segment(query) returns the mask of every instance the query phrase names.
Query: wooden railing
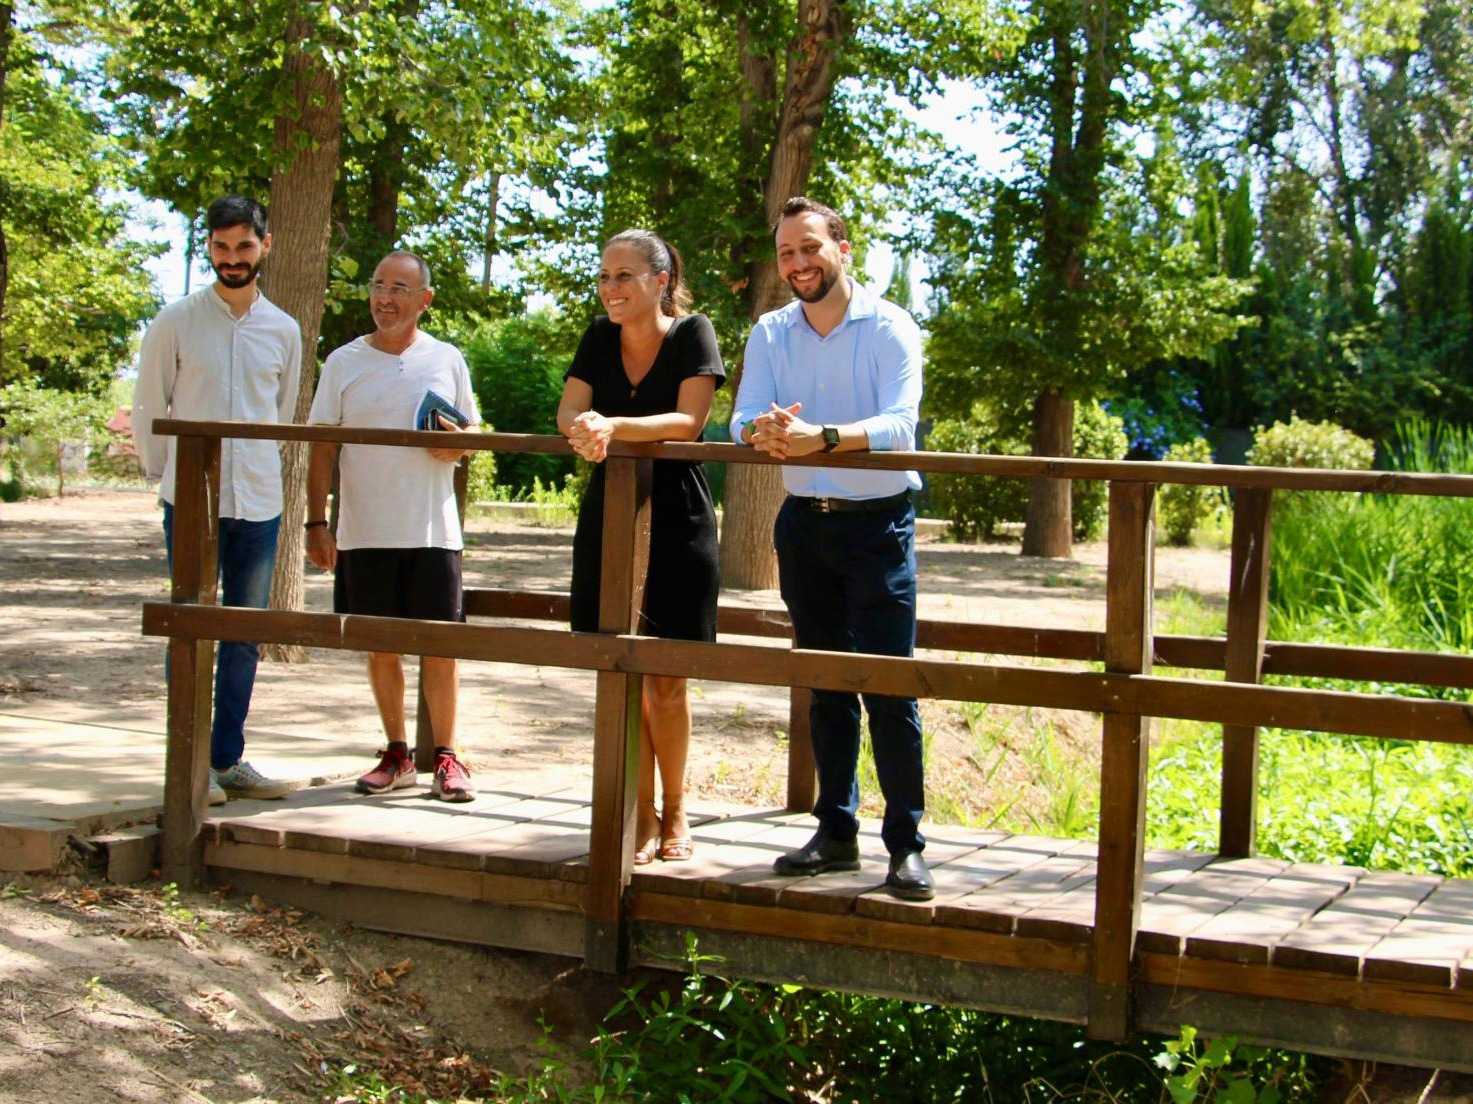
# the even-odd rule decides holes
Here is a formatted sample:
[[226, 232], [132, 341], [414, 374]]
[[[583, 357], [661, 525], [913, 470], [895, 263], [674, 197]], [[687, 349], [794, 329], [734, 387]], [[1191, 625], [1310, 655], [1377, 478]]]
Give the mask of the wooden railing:
[[[1460, 703], [1373, 694], [1262, 686], [1265, 673], [1473, 688], [1473, 657], [1265, 641], [1273, 491], [1305, 490], [1473, 497], [1473, 477], [913, 453], [855, 453], [804, 458], [810, 466], [942, 472], [979, 477], [1093, 479], [1110, 481], [1105, 631], [921, 621], [919, 649], [1090, 661], [1101, 671], [779, 649], [768, 645], [671, 641], [634, 636], [647, 557], [651, 459], [658, 457], [733, 463], [779, 463], [744, 447], [712, 444], [612, 445], [607, 464], [600, 633], [213, 607], [220, 437], [422, 446], [441, 444], [440, 435], [419, 432], [159, 420], [154, 431], [179, 437], [172, 602], [144, 605], [144, 632], [171, 638], [164, 825], [164, 877], [188, 885], [201, 875], [213, 641], [230, 639], [582, 668], [598, 672], [585, 955], [594, 968], [617, 971], [626, 963], [628, 934], [622, 903], [631, 872], [641, 676], [649, 674], [793, 687], [789, 805], [806, 810], [814, 796], [812, 762], [806, 739], [807, 688], [1074, 709], [1103, 714], [1096, 907], [1090, 970], [1089, 1030], [1098, 1037], [1122, 1038], [1131, 1030], [1131, 975], [1140, 910], [1149, 719], [1156, 716], [1223, 724], [1220, 852], [1245, 857], [1255, 849], [1258, 729], [1264, 725], [1408, 740], [1473, 743], [1473, 707]], [[1153, 498], [1158, 483], [1222, 486], [1235, 490], [1226, 639], [1154, 635], [1152, 631]], [[470, 591], [467, 612], [479, 616], [562, 620], [567, 614], [565, 596], [512, 591]], [[779, 638], [790, 630], [780, 613], [722, 607], [720, 633]], [[467, 433], [456, 442], [476, 449], [568, 454], [560, 437]], [[1167, 678], [1151, 673], [1155, 665], [1224, 671], [1225, 681]]]

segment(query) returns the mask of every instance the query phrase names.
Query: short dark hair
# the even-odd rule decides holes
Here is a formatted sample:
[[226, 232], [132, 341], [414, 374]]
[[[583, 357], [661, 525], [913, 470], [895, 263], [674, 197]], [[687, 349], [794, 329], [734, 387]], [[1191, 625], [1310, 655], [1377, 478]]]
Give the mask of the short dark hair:
[[419, 255], [409, 250], [399, 249], [390, 252], [381, 259], [379, 265], [391, 259], [402, 258], [407, 258], [415, 262], [418, 268], [423, 287], [428, 288], [432, 287], [431, 271], [426, 261]]
[[[818, 215], [825, 220], [827, 230], [834, 241], [839, 242], [847, 240], [846, 230], [842, 218], [831, 208], [805, 196], [795, 196], [789, 198], [782, 207], [779, 218], [779, 222], [789, 217], [809, 213]], [[774, 225], [772, 233], [776, 233], [777, 225]]]
[[214, 201], [207, 210], [205, 221], [208, 232], [244, 225], [249, 227], [257, 237], [264, 240], [268, 231], [267, 210], [262, 204], [251, 198], [236, 194], [228, 194]]

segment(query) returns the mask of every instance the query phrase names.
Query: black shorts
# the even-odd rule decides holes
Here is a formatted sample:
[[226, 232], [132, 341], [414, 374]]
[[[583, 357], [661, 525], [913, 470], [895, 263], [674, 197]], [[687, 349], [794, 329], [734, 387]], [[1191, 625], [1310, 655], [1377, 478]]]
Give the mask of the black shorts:
[[437, 548], [359, 548], [338, 551], [334, 585], [334, 611], [338, 613], [457, 622], [465, 621], [464, 613], [460, 551]]

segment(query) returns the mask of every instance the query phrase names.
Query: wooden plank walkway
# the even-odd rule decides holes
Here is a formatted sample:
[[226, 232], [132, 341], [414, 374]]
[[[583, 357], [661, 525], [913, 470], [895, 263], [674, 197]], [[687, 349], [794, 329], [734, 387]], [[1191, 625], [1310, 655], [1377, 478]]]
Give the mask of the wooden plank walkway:
[[[694, 931], [701, 953], [721, 956], [715, 971], [756, 979], [791, 981], [1084, 1023], [1095, 904], [1095, 845], [1087, 842], [930, 826], [927, 853], [938, 886], [933, 902], [905, 902], [883, 891], [886, 857], [874, 823], [861, 836], [862, 871], [809, 878], [774, 877], [771, 860], [811, 835], [809, 815], [694, 802], [691, 814], [696, 853], [690, 861], [637, 867], [626, 896], [638, 964], [684, 969], [685, 933]], [[1184, 1022], [1307, 1049], [1473, 1070], [1473, 882], [1257, 858], [1224, 860], [1191, 851], [1147, 851], [1137, 959], [1143, 1028], [1174, 1032]], [[302, 791], [278, 802], [236, 802], [212, 812], [205, 826], [205, 861], [215, 880], [377, 928], [573, 956], [583, 954], [590, 810], [586, 788], [529, 793], [500, 788], [462, 806], [434, 802], [424, 788], [365, 798], [340, 785]]]

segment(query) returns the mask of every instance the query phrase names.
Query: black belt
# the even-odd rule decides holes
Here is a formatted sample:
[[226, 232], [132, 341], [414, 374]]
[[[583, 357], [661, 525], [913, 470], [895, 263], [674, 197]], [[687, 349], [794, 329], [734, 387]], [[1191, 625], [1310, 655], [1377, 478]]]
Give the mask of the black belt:
[[855, 499], [831, 497], [826, 498], [794, 495], [790, 495], [788, 500], [806, 509], [817, 512], [867, 512], [887, 510], [909, 504], [909, 490], [887, 497], [867, 499]]

